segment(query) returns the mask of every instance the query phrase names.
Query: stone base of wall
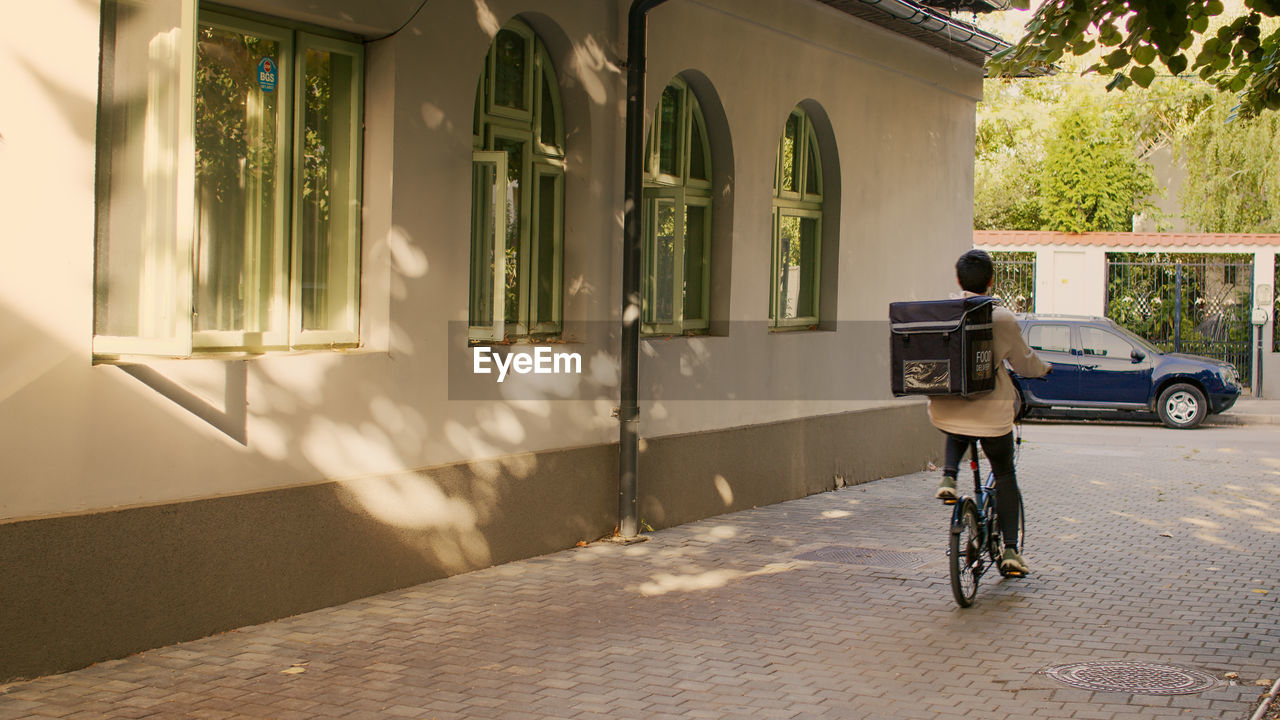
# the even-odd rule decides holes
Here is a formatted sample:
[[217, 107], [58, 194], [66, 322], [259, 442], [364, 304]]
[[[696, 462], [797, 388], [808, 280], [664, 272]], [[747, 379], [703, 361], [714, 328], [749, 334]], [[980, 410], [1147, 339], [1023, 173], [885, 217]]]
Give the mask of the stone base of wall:
[[[505, 562], [557, 551], [610, 534], [617, 524], [617, 445], [526, 454], [484, 463], [466, 463], [382, 478], [320, 484], [225, 497], [0, 524], [0, 639], [0, 682], [50, 674], [168, 644], [292, 615]], [[920, 404], [914, 404], [642, 441], [639, 504], [641, 519], [655, 529], [832, 489], [840, 477], [849, 484], [920, 470], [942, 447]]]

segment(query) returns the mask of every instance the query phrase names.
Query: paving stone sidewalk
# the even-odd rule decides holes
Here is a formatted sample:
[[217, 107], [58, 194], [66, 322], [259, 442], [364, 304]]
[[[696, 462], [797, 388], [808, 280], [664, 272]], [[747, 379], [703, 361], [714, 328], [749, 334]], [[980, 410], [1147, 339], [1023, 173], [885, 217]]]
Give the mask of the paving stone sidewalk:
[[[933, 501], [934, 472], [898, 477], [657, 532], [640, 545], [599, 544], [499, 567], [4, 688], [0, 693], [0, 718], [439, 718], [566, 719], [587, 718], [778, 718], [973, 719], [1248, 718], [1264, 688], [1252, 684], [1277, 674], [1280, 472], [1279, 429], [1213, 428], [1183, 434], [1154, 427], [1030, 426], [1019, 466], [1028, 508], [1031, 578], [983, 582], [975, 608], [961, 611], [951, 600], [944, 549], [948, 511]], [[1159, 695], [1095, 692], [1069, 687], [1039, 672], [1051, 665], [1102, 660], [1168, 664], [1239, 678], [1190, 695]], [[1229, 432], [1270, 434], [1247, 446], [1222, 445]]]

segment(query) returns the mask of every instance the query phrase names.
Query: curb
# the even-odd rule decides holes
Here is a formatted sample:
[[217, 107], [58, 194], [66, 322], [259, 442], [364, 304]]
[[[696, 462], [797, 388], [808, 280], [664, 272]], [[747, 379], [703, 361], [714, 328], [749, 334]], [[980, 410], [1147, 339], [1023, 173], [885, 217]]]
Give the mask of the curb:
[[1272, 686], [1268, 695], [1264, 697], [1260, 705], [1249, 720], [1262, 720], [1265, 716], [1269, 707], [1280, 692], [1280, 678]]
[[1215, 415], [1205, 419], [1204, 425], [1225, 426], [1256, 425], [1280, 425], [1280, 416], [1257, 414], [1229, 414]]

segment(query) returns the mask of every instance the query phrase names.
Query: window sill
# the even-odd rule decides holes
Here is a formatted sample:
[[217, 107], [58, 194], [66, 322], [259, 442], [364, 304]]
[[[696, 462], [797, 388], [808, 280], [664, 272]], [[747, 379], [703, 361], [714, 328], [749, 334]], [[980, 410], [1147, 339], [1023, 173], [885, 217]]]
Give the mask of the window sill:
[[504, 347], [534, 345], [575, 345], [586, 344], [581, 341], [564, 338], [558, 335], [540, 335], [505, 339], [500, 341], [494, 340], [482, 340], [468, 339], [467, 343], [468, 347]]
[[665, 332], [641, 333], [641, 340], [669, 340], [687, 338], [701, 338], [716, 337], [716, 335], [706, 330], [699, 330], [695, 331], [675, 332]]
[[133, 365], [150, 363], [158, 361], [239, 360], [247, 360], [323, 354], [362, 355], [385, 354], [387, 350], [360, 346], [334, 346], [290, 348], [263, 350], [245, 350], [223, 349], [195, 350], [187, 356], [127, 354], [113, 355], [95, 355], [92, 359], [93, 365]]

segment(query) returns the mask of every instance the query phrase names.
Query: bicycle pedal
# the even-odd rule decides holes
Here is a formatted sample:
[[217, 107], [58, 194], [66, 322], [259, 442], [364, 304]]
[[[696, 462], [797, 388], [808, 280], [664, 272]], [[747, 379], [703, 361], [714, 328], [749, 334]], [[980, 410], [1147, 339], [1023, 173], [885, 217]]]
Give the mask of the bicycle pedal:
[[958, 498], [950, 498], [948, 499], [943, 499], [941, 504], [949, 506], [954, 505], [958, 503]]

